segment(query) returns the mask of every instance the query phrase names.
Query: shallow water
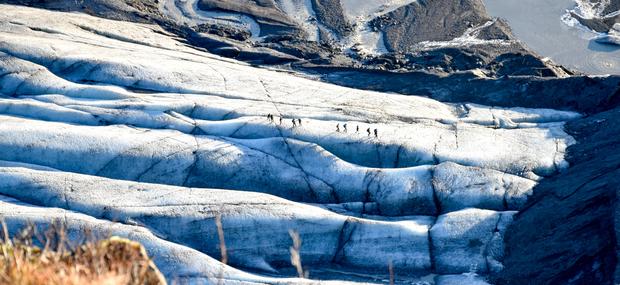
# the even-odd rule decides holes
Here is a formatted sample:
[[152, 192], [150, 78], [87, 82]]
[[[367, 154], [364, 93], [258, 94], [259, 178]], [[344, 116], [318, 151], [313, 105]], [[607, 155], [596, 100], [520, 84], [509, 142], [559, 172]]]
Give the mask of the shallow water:
[[541, 56], [550, 58], [555, 62], [568, 68], [585, 73], [598, 75], [607, 74], [620, 74], [620, 47], [596, 43], [593, 39], [599, 34], [585, 29], [579, 25], [572, 27], [562, 21], [562, 17], [566, 11], [575, 7], [575, 2], [571, 0], [484, 0], [485, 4], [490, 15], [508, 20], [516, 37]]

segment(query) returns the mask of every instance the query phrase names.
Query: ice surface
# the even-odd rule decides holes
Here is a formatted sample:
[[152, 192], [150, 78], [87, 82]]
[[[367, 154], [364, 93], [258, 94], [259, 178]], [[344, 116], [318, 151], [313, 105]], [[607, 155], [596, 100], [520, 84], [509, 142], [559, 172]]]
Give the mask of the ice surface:
[[269, 195], [210, 189], [195, 189], [113, 180], [59, 172], [48, 172], [14, 168], [0, 168], [0, 193], [40, 206], [64, 208], [102, 219], [143, 226], [169, 241], [191, 247], [215, 257], [220, 253], [215, 216], [221, 215], [231, 265], [272, 271], [270, 264], [286, 262], [290, 259], [289, 252], [290, 241], [289, 230], [296, 231], [304, 242], [301, 251], [302, 259], [309, 265], [333, 261], [354, 266], [372, 268], [385, 265], [391, 260], [396, 268], [407, 270], [426, 270], [430, 268], [430, 259], [428, 231], [434, 219], [430, 217], [414, 217], [400, 221], [376, 221], [343, 216], [311, 206], [295, 203]]
[[[380, 169], [364, 167], [341, 160], [318, 145], [297, 140], [274, 137], [259, 139], [236, 139], [223, 136], [194, 136], [170, 130], [155, 130], [132, 128], [123, 125], [103, 126], [74, 126], [63, 123], [49, 122], [0, 115], [3, 123], [0, 127], [0, 157], [5, 160], [41, 165], [61, 170], [120, 179], [177, 185], [224, 188], [269, 193], [297, 201], [318, 203], [377, 202], [380, 213], [391, 215], [414, 214], [435, 214], [437, 205], [433, 202], [434, 190], [442, 204], [449, 209], [483, 205], [493, 209], [518, 208], [536, 182], [491, 169], [469, 168], [453, 164], [425, 165], [403, 168]], [[475, 164], [477, 157], [456, 156], [455, 160], [463, 160]], [[441, 149], [439, 161], [446, 160], [451, 149]], [[528, 162], [524, 156], [520, 156], [521, 163]], [[475, 146], [468, 151], [473, 155]], [[486, 153], [493, 152], [488, 146]], [[463, 200], [467, 196], [472, 200]]]
[[167, 241], [155, 235], [147, 229], [140, 226], [117, 223], [95, 218], [79, 213], [58, 208], [42, 207], [27, 204], [6, 196], [0, 196], [0, 213], [7, 225], [10, 233], [17, 234], [20, 230], [33, 223], [44, 229], [60, 221], [65, 223], [68, 237], [78, 240], [88, 238], [84, 234], [86, 229], [90, 230], [93, 235], [103, 238], [113, 235], [122, 236], [140, 242], [147, 250], [150, 256], [156, 261], [158, 268], [166, 277], [187, 284], [349, 284], [354, 282], [332, 281], [318, 281], [294, 278], [271, 278], [247, 273], [223, 264], [205, 254], [191, 248]]
[[528, 196], [532, 194], [536, 182], [529, 179], [492, 170], [475, 167], [465, 167], [452, 163], [445, 163], [437, 166], [434, 173], [433, 185], [440, 205], [438, 206], [442, 212], [449, 212], [459, 210], [470, 207], [499, 210], [517, 210], [521, 208], [526, 201]]
[[[484, 284], [484, 273], [502, 270], [503, 234], [513, 215], [523, 205], [540, 179], [569, 167], [564, 158], [566, 148], [576, 142], [563, 129], [565, 122], [582, 116], [578, 113], [545, 109], [501, 108], [469, 104], [447, 104], [423, 97], [356, 90], [315, 81], [280, 71], [261, 69], [192, 49], [174, 39], [158, 27], [99, 19], [80, 14], [53, 12], [0, 4], [0, 154], [0, 194], [17, 199], [1, 198], [0, 210], [14, 230], [29, 219], [46, 225], [63, 216], [73, 230], [91, 226], [102, 232], [109, 231], [144, 242], [167, 277], [181, 277], [193, 282], [212, 282], [222, 273], [227, 284], [303, 282], [290, 277], [290, 229], [299, 233], [302, 241], [301, 253], [303, 263], [322, 272], [338, 270], [385, 274], [389, 263], [411, 283], [428, 274], [451, 274], [436, 277], [437, 284], [453, 284], [468, 279], [474, 284]], [[269, 272], [274, 278], [255, 275], [220, 264], [219, 241], [214, 219], [221, 214], [231, 265], [248, 271]], [[355, 8], [350, 1], [343, 4], [348, 16], [376, 14], [406, 3], [371, 1]], [[165, 7], [190, 9], [194, 2], [161, 2]], [[280, 2], [290, 9], [307, 9], [305, 2]], [[482, 277], [458, 274], [472, 272], [472, 265]], [[335, 279], [343, 279], [321, 273], [316, 278]], [[353, 281], [377, 281], [378, 275]]]
[[437, 272], [441, 274], [450, 274], [467, 272], [475, 268], [477, 272], [485, 273], [491, 271], [495, 271], [496, 262], [503, 259], [503, 250], [493, 250], [507, 228], [505, 223], [509, 223], [516, 212], [511, 211], [505, 212], [498, 212], [471, 208], [438, 216], [437, 221], [430, 231], [430, 238], [432, 242], [431, 252], [433, 253]]

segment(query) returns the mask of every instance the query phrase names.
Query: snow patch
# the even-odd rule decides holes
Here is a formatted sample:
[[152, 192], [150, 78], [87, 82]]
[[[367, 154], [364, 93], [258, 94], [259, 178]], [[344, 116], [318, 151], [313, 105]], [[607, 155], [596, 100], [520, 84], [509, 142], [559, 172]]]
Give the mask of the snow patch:
[[204, 11], [198, 8], [198, 0], [164, 0], [159, 3], [160, 10], [167, 16], [179, 22], [187, 25], [194, 26], [207, 23], [212, 24], [220, 24], [227, 25], [247, 30], [251, 33], [252, 39], [256, 41], [260, 40], [260, 26], [252, 17], [242, 14], [217, 11]]
[[279, 8], [305, 31], [308, 35], [307, 40], [316, 42], [320, 41], [319, 30], [319, 26], [314, 9], [313, 9], [311, 0], [275, 0]]
[[475, 27], [469, 28], [460, 36], [449, 41], [424, 41], [417, 44], [415, 48], [423, 50], [450, 47], [458, 47], [480, 45], [509, 45], [513, 43], [513, 41], [507, 40], [502, 40], [498, 39], [490, 40], [481, 39], [478, 37], [480, 32], [484, 29], [494, 24], [498, 19], [493, 19]]

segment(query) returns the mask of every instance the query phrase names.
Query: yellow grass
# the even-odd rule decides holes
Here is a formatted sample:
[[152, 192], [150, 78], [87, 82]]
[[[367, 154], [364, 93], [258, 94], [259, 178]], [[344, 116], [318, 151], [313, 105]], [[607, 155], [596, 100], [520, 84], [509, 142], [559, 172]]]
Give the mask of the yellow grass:
[[46, 245], [42, 248], [33, 245], [34, 227], [29, 227], [23, 234], [16, 238], [10, 239], [4, 222], [3, 229], [4, 238], [0, 243], [0, 284], [23, 285], [38, 285], [42, 284], [57, 285], [78, 285], [87, 284], [100, 285], [133, 284], [137, 285], [166, 284], [165, 280], [148, 256], [144, 248], [139, 243], [116, 237], [98, 241], [90, 241], [73, 248], [69, 247], [65, 237], [64, 230], [57, 230], [58, 227], [54, 227], [45, 234], [45, 240], [39, 242]]

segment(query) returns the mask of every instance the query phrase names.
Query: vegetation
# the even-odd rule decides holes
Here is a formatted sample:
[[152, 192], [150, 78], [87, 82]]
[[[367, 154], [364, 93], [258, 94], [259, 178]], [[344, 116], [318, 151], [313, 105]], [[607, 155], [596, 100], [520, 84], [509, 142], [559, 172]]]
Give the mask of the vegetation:
[[[121, 238], [113, 237], [98, 241], [86, 241], [78, 246], [71, 247], [67, 241], [64, 227], [55, 225], [48, 230], [42, 238], [37, 234], [34, 226], [30, 226], [16, 237], [10, 238], [8, 232], [6, 224], [2, 223], [3, 238], [0, 244], [0, 284], [23, 285], [37, 285], [41, 284], [60, 285], [76, 285], [86, 284], [99, 285], [118, 284], [139, 285], [166, 284], [165, 280], [148, 256], [143, 246], [136, 242]], [[42, 246], [36, 246], [37, 241]]]

